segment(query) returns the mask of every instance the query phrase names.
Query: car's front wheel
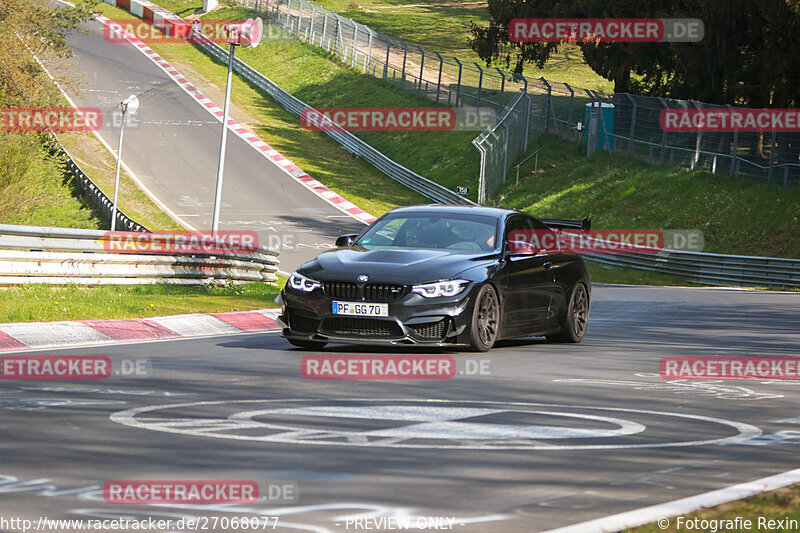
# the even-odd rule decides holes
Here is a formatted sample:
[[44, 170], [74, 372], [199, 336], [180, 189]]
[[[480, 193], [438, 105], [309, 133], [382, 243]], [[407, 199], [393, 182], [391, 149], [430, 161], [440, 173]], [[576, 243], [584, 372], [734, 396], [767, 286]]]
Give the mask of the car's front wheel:
[[548, 341], [566, 343], [577, 343], [581, 342], [584, 336], [588, 325], [589, 303], [589, 296], [585, 286], [582, 282], [578, 282], [573, 289], [568, 307], [565, 321], [560, 332], [554, 335], [547, 335]]
[[287, 338], [288, 341], [293, 345], [297, 347], [306, 349], [311, 350], [318, 350], [323, 348], [328, 343], [320, 341], [302, 340], [297, 339]]
[[484, 352], [491, 349], [497, 339], [499, 329], [501, 308], [497, 294], [495, 290], [492, 286], [487, 284], [480, 289], [476, 297], [470, 331], [470, 348], [474, 351], [479, 351]]

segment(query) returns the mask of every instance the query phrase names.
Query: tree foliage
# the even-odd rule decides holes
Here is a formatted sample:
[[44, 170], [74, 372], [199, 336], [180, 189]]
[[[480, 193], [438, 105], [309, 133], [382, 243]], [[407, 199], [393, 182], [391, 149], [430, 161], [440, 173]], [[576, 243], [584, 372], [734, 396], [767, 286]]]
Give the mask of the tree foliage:
[[509, 41], [508, 23], [515, 18], [699, 18], [705, 23], [705, 38], [699, 43], [579, 43], [588, 65], [601, 76], [615, 83], [615, 92], [633, 92], [647, 95], [699, 100], [713, 103], [758, 106], [790, 107], [800, 104], [800, 0], [604, 0], [489, 0], [488, 8], [493, 22], [487, 27], [473, 24], [470, 45], [487, 64], [497, 63], [522, 74], [525, 63], [541, 68], [551, 55], [558, 51], [559, 43], [521, 43]]
[[[25, 106], [54, 105], [58, 97], [53, 83], [35, 60], [33, 54], [46, 64], [58, 70], [58, 62], [72, 56], [65, 40], [67, 33], [78, 28], [79, 24], [89, 19], [97, 0], [78, 0], [74, 6], [57, 6], [46, 0], [0, 0], [0, 106]], [[62, 81], [69, 81], [66, 76], [57, 76]]]

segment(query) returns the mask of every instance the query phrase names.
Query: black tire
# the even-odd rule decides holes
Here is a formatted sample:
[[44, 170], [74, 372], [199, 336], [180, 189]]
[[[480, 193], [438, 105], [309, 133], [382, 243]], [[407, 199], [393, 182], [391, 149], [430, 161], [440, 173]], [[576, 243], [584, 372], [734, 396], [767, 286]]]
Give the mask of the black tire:
[[288, 341], [293, 345], [300, 348], [311, 350], [320, 350], [325, 347], [327, 343], [322, 341], [302, 340], [287, 338]]
[[495, 289], [490, 285], [486, 283], [478, 292], [475, 301], [469, 335], [470, 350], [475, 351], [486, 352], [493, 347], [497, 339], [500, 325], [501, 309], [500, 303]]
[[582, 282], [578, 282], [575, 286], [572, 291], [565, 321], [559, 333], [547, 336], [547, 340], [551, 342], [568, 343], [580, 343], [583, 339], [588, 324], [589, 306], [589, 296], [586, 287]]

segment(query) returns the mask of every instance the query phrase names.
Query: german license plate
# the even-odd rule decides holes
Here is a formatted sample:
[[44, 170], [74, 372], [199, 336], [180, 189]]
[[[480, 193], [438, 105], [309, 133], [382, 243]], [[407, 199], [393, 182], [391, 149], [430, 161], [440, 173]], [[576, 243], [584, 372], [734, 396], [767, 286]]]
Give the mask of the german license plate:
[[332, 301], [332, 310], [333, 314], [342, 315], [372, 317], [388, 317], [388, 304], [384, 303], [364, 303], [350, 302]]

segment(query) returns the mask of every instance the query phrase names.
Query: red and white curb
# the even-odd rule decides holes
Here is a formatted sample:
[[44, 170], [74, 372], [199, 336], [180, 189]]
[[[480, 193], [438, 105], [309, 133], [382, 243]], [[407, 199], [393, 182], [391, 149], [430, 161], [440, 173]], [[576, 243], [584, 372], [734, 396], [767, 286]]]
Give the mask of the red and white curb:
[[112, 344], [123, 342], [134, 342], [273, 331], [280, 329], [274, 321], [281, 311], [275, 309], [255, 310], [257, 311], [182, 315], [159, 317], [145, 319], [78, 321], [0, 324], [0, 352], [67, 347], [72, 346]]
[[[370, 225], [376, 218], [307, 174], [290, 160], [282, 155], [250, 131], [229, 117], [228, 126], [232, 132], [258, 151], [292, 178], [303, 185], [323, 200], [357, 220]], [[224, 112], [176, 69], [138, 38], [124, 28], [120, 24], [101, 15], [96, 15], [96, 19], [118, 35], [125, 39], [152, 61], [189, 95], [206, 109], [217, 120], [221, 122]], [[144, 13], [154, 16], [145, 17], [172, 24], [189, 24], [160, 6], [146, 0], [103, 0], [108, 4], [119, 7], [136, 15], [142, 17]]]

